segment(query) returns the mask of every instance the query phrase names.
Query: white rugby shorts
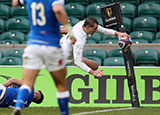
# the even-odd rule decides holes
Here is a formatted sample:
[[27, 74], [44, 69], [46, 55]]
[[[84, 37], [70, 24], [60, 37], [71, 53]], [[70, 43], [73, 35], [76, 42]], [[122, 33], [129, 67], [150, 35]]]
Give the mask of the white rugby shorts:
[[32, 69], [36, 69], [40, 70], [44, 65], [49, 72], [50, 72], [59, 70], [65, 67], [65, 62], [64, 57], [62, 51], [62, 49], [60, 48], [50, 46], [38, 45], [30, 45], [26, 47], [24, 51], [23, 58], [23, 67], [25, 68]]

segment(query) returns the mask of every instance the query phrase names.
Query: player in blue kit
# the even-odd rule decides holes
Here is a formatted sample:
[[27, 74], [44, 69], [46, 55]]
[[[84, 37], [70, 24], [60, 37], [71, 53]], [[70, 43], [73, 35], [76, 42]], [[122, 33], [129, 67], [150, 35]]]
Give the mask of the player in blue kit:
[[[3, 84], [4, 85], [0, 84], [0, 108], [16, 107], [15, 106], [15, 104], [17, 100], [18, 90], [19, 90], [19, 86], [21, 86], [22, 82], [22, 80], [14, 78], [12, 78], [8, 80]], [[30, 107], [28, 106], [32, 103], [30, 102], [34, 102], [38, 104], [39, 104], [43, 101], [44, 97], [41, 91], [39, 89], [38, 91], [33, 89], [32, 88], [32, 92], [31, 94], [28, 98], [28, 100], [24, 105], [24, 107]]]
[[42, 66], [45, 65], [46, 68], [50, 73], [54, 81], [57, 88], [57, 97], [61, 115], [68, 115], [69, 113], [68, 105], [69, 97], [69, 92], [67, 89], [65, 77], [66, 75], [66, 71], [65, 62], [62, 50], [60, 47], [60, 23], [63, 24], [69, 33], [71, 42], [74, 44], [76, 40], [72, 31], [72, 27], [68, 21], [68, 17], [64, 8], [64, 0], [12, 0], [12, 5], [15, 6], [26, 4], [27, 7], [30, 26], [29, 38], [28, 42], [28, 46], [25, 48], [23, 56], [23, 82], [18, 94], [16, 106], [13, 112], [13, 115], [20, 115], [25, 101], [26, 101], [28, 96], [31, 94], [31, 89], [33, 88], [35, 80]]

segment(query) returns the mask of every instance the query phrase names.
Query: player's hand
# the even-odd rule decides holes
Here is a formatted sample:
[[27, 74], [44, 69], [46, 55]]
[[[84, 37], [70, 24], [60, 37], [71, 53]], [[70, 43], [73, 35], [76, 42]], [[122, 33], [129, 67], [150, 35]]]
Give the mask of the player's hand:
[[127, 38], [131, 38], [130, 35], [129, 35], [126, 33], [116, 32], [117, 37], [118, 35], [118, 40], [122, 40], [120, 39], [124, 37]]
[[102, 71], [104, 70], [100, 70], [94, 71], [95, 70], [90, 70], [90, 72], [88, 72], [94, 76], [98, 77], [102, 77], [104, 74]]
[[19, 6], [19, 4], [18, 0], [12, 0], [12, 6]]
[[3, 85], [6, 87], [11, 85], [12, 81], [12, 79], [10, 79], [6, 81]]

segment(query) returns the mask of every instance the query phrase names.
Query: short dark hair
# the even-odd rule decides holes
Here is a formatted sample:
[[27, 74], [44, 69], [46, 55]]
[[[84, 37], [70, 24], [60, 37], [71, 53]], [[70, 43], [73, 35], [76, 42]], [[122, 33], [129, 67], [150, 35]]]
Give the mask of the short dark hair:
[[37, 103], [38, 104], [42, 103], [42, 102], [44, 98], [44, 97], [43, 93], [39, 90], [37, 91], [39, 92], [41, 96], [39, 100], [34, 100], [33, 102]]
[[90, 27], [94, 27], [95, 22], [97, 25], [99, 24], [97, 20], [96, 19], [92, 17], [90, 17], [86, 18], [86, 19], [83, 26], [87, 27], [85, 26], [89, 25]]

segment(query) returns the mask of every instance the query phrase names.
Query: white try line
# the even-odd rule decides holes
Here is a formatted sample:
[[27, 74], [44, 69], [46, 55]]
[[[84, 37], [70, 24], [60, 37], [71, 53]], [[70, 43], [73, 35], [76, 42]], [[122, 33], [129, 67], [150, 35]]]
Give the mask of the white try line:
[[116, 111], [127, 110], [136, 109], [132, 107], [133, 108], [124, 108], [114, 109], [100, 110], [95, 111], [85, 112], [73, 114], [71, 115], [83, 115], [95, 113], [100, 113], [105, 112]]

